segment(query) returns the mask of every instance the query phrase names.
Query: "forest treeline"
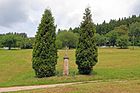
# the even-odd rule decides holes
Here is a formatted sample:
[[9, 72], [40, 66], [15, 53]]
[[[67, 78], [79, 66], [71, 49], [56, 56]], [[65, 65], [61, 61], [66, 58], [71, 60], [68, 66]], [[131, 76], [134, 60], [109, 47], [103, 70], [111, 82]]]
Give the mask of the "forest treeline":
[[[111, 19], [108, 23], [104, 21], [102, 24], [98, 24], [94, 25], [96, 26], [96, 37], [97, 45], [100, 46], [111, 46], [116, 47], [114, 46], [121, 48], [128, 48], [128, 46], [140, 46], [140, 16], [132, 15], [132, 16], [128, 18], [124, 17], [125, 18], [120, 18], [117, 20], [113, 20]], [[67, 33], [71, 32], [75, 34], [72, 34], [76, 36], [75, 37], [75, 39], [78, 37], [78, 32], [79, 34], [80, 29], [79, 27], [75, 27], [74, 29], [71, 28], [68, 30], [60, 30], [59, 28], [57, 36], [58, 34], [58, 36], [63, 34], [63, 32], [66, 33], [66, 31], [68, 32]], [[74, 42], [75, 42], [77, 42], [76, 40], [74, 41], [74, 38], [72, 39], [73, 43], [71, 42], [74, 46]], [[65, 40], [65, 42], [59, 39], [58, 40], [62, 41], [59, 43], [63, 43], [67, 42]], [[63, 45], [67, 45], [66, 44], [62, 44], [62, 45], [62, 47], [60, 46], [61, 47], [59, 48], [65, 47]], [[73, 48], [71, 45], [68, 47]], [[69, 35], [65, 36], [65, 37], [69, 36], [70, 37]], [[73, 38], [74, 36], [70, 36]]]
[[[97, 45], [100, 46], [110, 46], [122, 48], [128, 48], [128, 46], [140, 46], [140, 16], [132, 15], [132, 16], [128, 18], [124, 17], [125, 18], [120, 18], [117, 20], [113, 20], [111, 19], [108, 23], [105, 21], [101, 24], [94, 24], [96, 27], [96, 37]], [[30, 49], [33, 47], [34, 41], [34, 37], [27, 37], [27, 34], [25, 33], [9, 33], [5, 34], [0, 34], [0, 47], [8, 47], [10, 50], [12, 46], [13, 47], [17, 47], [23, 49]], [[58, 29], [56, 39], [56, 45], [58, 49], [61, 49], [67, 46], [67, 47], [72, 48], [76, 48], [76, 45], [78, 41], [80, 28], [78, 27], [74, 27], [76, 28], [70, 28], [67, 30]]]

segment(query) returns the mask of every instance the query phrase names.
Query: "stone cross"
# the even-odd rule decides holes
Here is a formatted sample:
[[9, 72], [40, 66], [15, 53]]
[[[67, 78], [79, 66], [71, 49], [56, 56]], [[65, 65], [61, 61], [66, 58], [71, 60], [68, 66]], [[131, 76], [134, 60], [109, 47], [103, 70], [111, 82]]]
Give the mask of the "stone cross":
[[65, 76], [69, 75], [69, 63], [68, 65], [69, 58], [67, 52], [68, 48], [66, 46], [66, 49], [64, 59], [64, 64], [63, 71], [63, 75], [67, 75]]

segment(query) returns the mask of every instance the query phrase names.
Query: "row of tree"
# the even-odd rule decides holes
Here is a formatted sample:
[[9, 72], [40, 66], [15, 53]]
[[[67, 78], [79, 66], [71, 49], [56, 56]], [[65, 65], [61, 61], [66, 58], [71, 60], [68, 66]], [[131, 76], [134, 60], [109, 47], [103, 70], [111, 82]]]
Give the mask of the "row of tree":
[[[101, 24], [94, 25], [96, 26], [96, 30], [97, 32], [96, 37], [97, 45], [100, 46], [114, 46], [112, 47], [116, 46], [122, 48], [127, 48], [129, 46], [140, 46], [140, 16], [133, 15], [132, 17], [119, 19], [120, 20], [110, 20], [109, 24], [108, 22], [107, 24], [105, 21]], [[79, 33], [81, 29], [78, 27], [77, 27], [73, 29], [71, 27], [68, 31], [69, 33], [69, 31], [77, 34], [77, 38], [79, 35]], [[63, 31], [59, 30], [58, 31], [58, 32], [62, 32], [61, 34], [63, 34]]]
[[[101, 34], [97, 33], [96, 36], [96, 40], [97, 46], [115, 46], [122, 48], [128, 48], [128, 46], [140, 46], [140, 23], [138, 22], [130, 24], [129, 29], [126, 25], [122, 25], [118, 27], [115, 27], [114, 30], [110, 31], [106, 34]], [[34, 42], [34, 38], [29, 37], [28, 38], [26, 33], [9, 33], [5, 34], [1, 34], [0, 37], [0, 47], [8, 47], [8, 49], [11, 49], [11, 47], [17, 47], [23, 49], [32, 49], [33, 47]], [[66, 46], [70, 48], [76, 48], [77, 42], [78, 44], [79, 33], [80, 29], [79, 28], [71, 29], [71, 28], [68, 30], [59, 30], [57, 34], [56, 35], [56, 39], [55, 44], [56, 42], [56, 47], [59, 49], [65, 48]]]
[[140, 46], [140, 23], [136, 22], [137, 23], [132, 23], [129, 28], [125, 25], [122, 25], [118, 27], [114, 28], [115, 29], [111, 31], [106, 34], [103, 35], [102, 33], [101, 35], [99, 34], [96, 35], [97, 43], [98, 46], [117, 46], [121, 48], [127, 48], [129, 46]]
[[96, 26], [96, 30], [98, 34], [102, 35], [103, 34], [107, 34], [109, 32], [113, 30], [117, 27], [122, 26], [120, 25], [125, 25], [129, 28], [131, 24], [138, 22], [140, 22], [140, 16], [132, 15], [132, 16], [128, 18], [124, 17], [125, 18], [119, 18], [119, 20], [113, 20], [112, 18], [108, 24], [105, 20], [102, 24], [97, 24]]
[[[116, 46], [122, 48], [127, 48], [129, 46], [140, 46], [140, 26], [139, 17], [133, 16], [131, 17], [133, 18], [124, 19], [116, 21], [114, 19], [114, 21], [117, 25], [114, 26], [112, 31], [111, 29], [106, 32], [105, 30], [108, 26], [113, 25], [112, 22], [107, 23], [103, 22], [103, 23], [99, 25], [97, 23], [96, 28], [97, 32], [96, 37], [97, 46]], [[29, 38], [26, 33], [8, 33], [6, 34], [0, 34], [0, 47], [9, 47], [7, 48], [11, 49], [11, 47], [18, 47], [22, 49], [29, 49], [33, 48], [34, 40], [34, 38]], [[61, 30], [59, 29], [56, 35], [56, 47], [59, 49], [61, 49], [67, 46], [70, 48], [76, 48], [76, 46], [78, 42], [79, 35], [80, 29], [81, 28], [77, 27], [73, 29], [71, 28], [68, 30]], [[128, 24], [126, 20], [129, 20], [130, 24], [129, 22]], [[100, 32], [105, 32], [105, 34], [101, 33]], [[108, 25], [106, 28], [105, 24]], [[127, 24], [126, 26], [126, 22]], [[122, 24], [119, 24], [120, 23]], [[100, 31], [99, 30], [100, 28]]]
[[[57, 48], [56, 43], [59, 43], [59, 47], [63, 46], [67, 46], [72, 48], [76, 47], [76, 63], [78, 66], [79, 74], [90, 74], [92, 71], [93, 67], [97, 62], [97, 50], [95, 36], [96, 30], [94, 25], [93, 25], [91, 12], [89, 8], [86, 8], [85, 11], [83, 18], [83, 21], [81, 22], [79, 34], [79, 38], [78, 39], [77, 35], [70, 31], [69, 32], [65, 31], [59, 32], [57, 36], [56, 35], [55, 30], [56, 32], [56, 28], [54, 24], [54, 19], [50, 10], [46, 9], [41, 20], [41, 22], [39, 25], [37, 34], [35, 38], [35, 44], [33, 49], [32, 66], [35, 71], [36, 76], [40, 78], [44, 77], [48, 77], [53, 76], [56, 74], [57, 54]], [[75, 42], [78, 42], [76, 46]]]
[[[111, 46], [115, 47], [124, 48], [128, 48], [128, 46], [140, 46], [140, 22], [136, 22], [131, 24], [130, 23], [129, 27], [125, 25], [122, 25], [118, 27], [116, 27], [111, 31], [109, 31], [109, 32], [105, 34], [101, 34], [97, 33], [96, 36], [96, 40], [97, 46], [107, 46], [111, 47]], [[78, 41], [79, 36], [80, 28], [76, 28], [74, 29], [70, 28], [69, 30], [59, 30], [57, 35], [56, 42], [57, 48], [61, 49], [65, 47], [66, 46], [68, 46], [70, 48], [76, 48], [76, 45]]]
[[[115, 46], [119, 46], [121, 48], [127, 48], [128, 45], [133, 46], [140, 46], [140, 16], [132, 15], [132, 17], [126, 18], [126, 17], [121, 19], [120, 17], [119, 20], [110, 20], [109, 24], [108, 22], [107, 24], [105, 21], [101, 24], [97, 24], [96, 26], [96, 30], [98, 34], [97, 37], [99, 47], [100, 46], [104, 45]], [[120, 37], [120, 32], [124, 33], [123, 35], [122, 33]]]
[[34, 38], [28, 38], [26, 33], [9, 33], [5, 34], [0, 34], [0, 45], [1, 49], [3, 47], [8, 47], [8, 48], [10, 51], [12, 47], [17, 48], [25, 49], [29, 49], [33, 48]]
[[[133, 15], [132, 17], [126, 18], [126, 17], [121, 19], [120, 17], [119, 20], [110, 20], [109, 24], [108, 22], [107, 24], [105, 21], [101, 24], [94, 25], [96, 26], [97, 35], [96, 33], [97, 46], [117, 46], [121, 48], [127, 48], [129, 44], [129, 46], [140, 46], [140, 16]], [[6, 34], [0, 34], [0, 47], [8, 47], [10, 50], [12, 46], [13, 47], [18, 47], [22, 49], [31, 49], [33, 46], [34, 42], [34, 38], [28, 38], [26, 33], [8, 33]], [[56, 45], [58, 49], [61, 49], [67, 46], [70, 48], [76, 48], [76, 45], [78, 41], [80, 29], [79, 27], [75, 27], [74, 29], [70, 28], [69, 30], [61, 30], [59, 29], [57, 34], [56, 37]], [[123, 32], [124, 30], [125, 35], [121, 35], [118, 33], [119, 31]]]

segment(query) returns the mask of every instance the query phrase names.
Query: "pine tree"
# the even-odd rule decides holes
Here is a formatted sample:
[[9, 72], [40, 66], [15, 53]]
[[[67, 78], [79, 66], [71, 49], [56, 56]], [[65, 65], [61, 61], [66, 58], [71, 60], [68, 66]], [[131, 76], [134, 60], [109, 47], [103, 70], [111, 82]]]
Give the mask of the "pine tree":
[[92, 21], [92, 17], [91, 12], [89, 8], [86, 8], [85, 11], [83, 18], [83, 22], [81, 22], [80, 29], [80, 33], [79, 33], [80, 35], [79, 40], [76, 51], [76, 64], [78, 65], [79, 73], [80, 74], [90, 74], [92, 72], [93, 66], [95, 66], [98, 60], [97, 57], [97, 51], [95, 36], [96, 32], [94, 23]]
[[56, 27], [54, 25], [54, 17], [53, 19], [52, 14], [50, 10], [46, 9], [41, 20], [41, 23], [39, 25], [37, 35], [35, 37], [35, 44], [33, 50], [32, 66], [35, 71], [35, 73], [38, 78], [54, 76], [55, 74], [55, 66], [57, 63], [57, 50], [55, 45], [56, 35], [55, 30], [56, 32]]

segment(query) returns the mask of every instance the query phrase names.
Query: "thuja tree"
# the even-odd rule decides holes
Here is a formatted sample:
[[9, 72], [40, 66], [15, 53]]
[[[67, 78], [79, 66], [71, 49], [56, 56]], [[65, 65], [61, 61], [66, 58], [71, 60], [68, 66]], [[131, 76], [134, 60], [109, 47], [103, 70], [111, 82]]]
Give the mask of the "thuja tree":
[[46, 9], [41, 20], [41, 23], [39, 25], [37, 35], [35, 37], [35, 42], [34, 46], [33, 51], [32, 66], [35, 71], [36, 76], [40, 78], [45, 77], [47, 77], [54, 76], [56, 71], [55, 66], [57, 63], [57, 50], [55, 45], [56, 35], [55, 30], [56, 32], [56, 27], [54, 25], [54, 18], [53, 18], [50, 10]]
[[98, 60], [97, 59], [97, 50], [95, 36], [96, 32], [94, 23], [92, 21], [92, 16], [91, 12], [89, 8], [86, 8], [85, 11], [83, 18], [83, 22], [82, 20], [80, 27], [80, 31], [79, 33], [80, 35], [79, 40], [76, 51], [76, 63], [78, 66], [79, 74], [91, 74], [92, 70], [93, 70], [93, 66], [95, 66], [95, 64], [96, 64]]

